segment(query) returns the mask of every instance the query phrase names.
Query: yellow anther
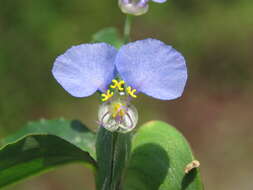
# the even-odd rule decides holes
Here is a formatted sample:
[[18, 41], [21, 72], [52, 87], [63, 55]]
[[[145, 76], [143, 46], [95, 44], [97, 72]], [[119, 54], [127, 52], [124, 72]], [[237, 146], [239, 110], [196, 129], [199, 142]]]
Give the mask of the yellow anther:
[[102, 101], [106, 101], [111, 98], [114, 94], [114, 93], [109, 90], [108, 89], [106, 93], [101, 94], [102, 100]]
[[114, 79], [112, 81], [113, 83], [110, 87], [114, 89], [114, 88], [118, 88], [120, 90], [118, 91], [122, 91], [125, 89], [121, 86], [123, 86], [125, 82], [123, 80], [119, 81], [118, 81]]
[[125, 111], [123, 107], [122, 109], [123, 105], [119, 103], [115, 103], [113, 106], [112, 114], [113, 113], [112, 115], [114, 118], [118, 116], [123, 117], [125, 115]]
[[136, 98], [137, 98], [137, 95], [133, 94], [136, 92], [136, 89], [132, 89], [129, 85], [129, 87], [127, 87], [127, 92], [131, 97]]
[[114, 89], [115, 88], [117, 87], [118, 81], [114, 79], [113, 78], [112, 82], [113, 84], [109, 86]]
[[118, 87], [119, 90], [122, 91], [125, 89], [122, 87], [125, 83], [122, 79], [118, 84], [119, 84]]

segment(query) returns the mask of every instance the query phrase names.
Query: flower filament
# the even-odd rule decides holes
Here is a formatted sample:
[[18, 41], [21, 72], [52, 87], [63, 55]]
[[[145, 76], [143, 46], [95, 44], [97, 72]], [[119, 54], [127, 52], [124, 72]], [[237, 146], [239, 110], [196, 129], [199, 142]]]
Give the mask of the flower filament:
[[[135, 94], [137, 90], [136, 89], [132, 89], [131, 85], [130, 87], [129, 85], [126, 89], [124, 85], [125, 83], [125, 81], [121, 80], [119, 81], [115, 79], [113, 79], [111, 84], [110, 87], [112, 89], [119, 90], [117, 91], [122, 92], [124, 91], [130, 96], [133, 98], [137, 98], [137, 95]], [[102, 99], [100, 99], [104, 102], [108, 100], [113, 97], [114, 93], [112, 90], [109, 89], [105, 92], [107, 93], [102, 93], [101, 95]]]

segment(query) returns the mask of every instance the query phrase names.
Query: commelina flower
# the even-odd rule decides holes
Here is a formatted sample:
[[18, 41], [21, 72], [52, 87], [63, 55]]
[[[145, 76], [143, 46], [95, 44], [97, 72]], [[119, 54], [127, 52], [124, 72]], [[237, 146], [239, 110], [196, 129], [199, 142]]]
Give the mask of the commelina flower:
[[99, 124], [112, 131], [128, 132], [136, 126], [138, 118], [137, 112], [134, 106], [130, 104], [130, 100], [137, 97], [139, 93], [143, 93], [154, 98], [162, 100], [170, 100], [178, 98], [182, 95], [187, 79], [187, 70], [184, 57], [180, 53], [170, 46], [156, 39], [145, 39], [124, 45], [118, 50], [109, 44], [103, 43], [84, 44], [72, 47], [56, 59], [52, 71], [53, 75], [60, 85], [69, 93], [75, 97], [86, 97], [91, 95], [98, 91], [100, 92], [103, 103], [99, 111]]
[[167, 1], [168, 0], [119, 0], [119, 6], [123, 12], [127, 14], [131, 14], [136, 16], [144, 14], [147, 12], [149, 7], [148, 4], [151, 1], [158, 3], [163, 3]]

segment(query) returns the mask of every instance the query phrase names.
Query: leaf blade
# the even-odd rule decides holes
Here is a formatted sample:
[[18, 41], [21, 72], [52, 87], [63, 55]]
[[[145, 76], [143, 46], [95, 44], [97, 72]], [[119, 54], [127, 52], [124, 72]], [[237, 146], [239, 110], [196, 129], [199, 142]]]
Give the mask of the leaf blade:
[[124, 182], [124, 190], [138, 190], [142, 189], [149, 190], [202, 190], [203, 188], [200, 178], [199, 169], [193, 169], [187, 176], [184, 172], [184, 169], [187, 164], [194, 160], [194, 157], [188, 144], [184, 137], [173, 127], [163, 122], [157, 121], [153, 121], [143, 125], [135, 135], [132, 144], [132, 153], [125, 177]]
[[87, 151], [95, 160], [95, 133], [91, 131], [84, 125], [79, 121], [75, 120], [70, 120], [59, 119], [55, 120], [41, 120], [38, 122], [29, 122], [26, 126], [15, 133], [5, 138], [0, 141], [0, 145], [3, 146], [7, 145], [8, 143], [12, 143], [27, 136], [34, 135], [53, 135], [63, 139], [73, 144], [79, 148], [84, 151]]
[[[58, 137], [51, 135], [33, 135], [25, 137], [21, 140], [12, 144], [11, 143], [3, 147], [0, 151], [0, 188], [13, 184], [28, 177], [34, 176], [39, 174], [53, 169], [59, 166], [70, 163], [75, 162], [81, 162], [87, 164], [92, 167], [95, 166], [95, 161], [90, 157], [88, 153], [84, 152], [78, 148], [64, 140]], [[31, 139], [37, 143], [37, 146], [30, 144]], [[59, 147], [55, 150], [54, 146]]]
[[[41, 122], [35, 122], [31, 123], [16, 133], [2, 140], [2, 145], [0, 149], [0, 188], [13, 184], [28, 177], [40, 174], [56, 168], [59, 166], [74, 162], [80, 162], [91, 168], [96, 169], [95, 155], [93, 151], [94, 147], [91, 147], [91, 143], [94, 146], [95, 140], [95, 134], [87, 129], [86, 127], [79, 122], [75, 121], [56, 120], [50, 121], [43, 121]], [[90, 141], [89, 144], [84, 144]]]

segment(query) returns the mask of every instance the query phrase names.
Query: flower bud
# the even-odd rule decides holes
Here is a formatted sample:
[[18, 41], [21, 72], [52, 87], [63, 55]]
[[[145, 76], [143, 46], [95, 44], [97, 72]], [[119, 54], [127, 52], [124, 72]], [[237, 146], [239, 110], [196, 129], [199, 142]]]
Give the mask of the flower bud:
[[98, 116], [99, 122], [101, 126], [112, 132], [117, 132], [126, 133], [132, 131], [136, 126], [138, 119], [138, 113], [135, 107], [131, 104], [121, 100], [116, 100], [118, 101], [107, 102], [101, 105], [99, 109]]
[[148, 11], [149, 6], [148, 5], [148, 1], [150, 0], [119, 0], [119, 6], [123, 13], [130, 14], [137, 16], [144, 14]]

